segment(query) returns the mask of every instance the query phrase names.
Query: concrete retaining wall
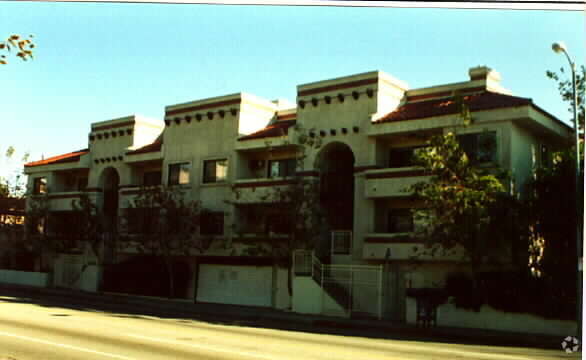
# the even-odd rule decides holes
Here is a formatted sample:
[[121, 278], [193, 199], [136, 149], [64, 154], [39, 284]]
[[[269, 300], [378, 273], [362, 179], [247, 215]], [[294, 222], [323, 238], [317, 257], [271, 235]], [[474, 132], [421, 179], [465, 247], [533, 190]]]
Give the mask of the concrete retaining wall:
[[[576, 331], [576, 324], [574, 321], [545, 319], [535, 315], [522, 313], [507, 313], [496, 310], [487, 305], [483, 305], [479, 312], [462, 309], [448, 303], [439, 306], [437, 312], [437, 326], [471, 328], [522, 333], [562, 336], [574, 335]], [[416, 324], [416, 303], [414, 298], [407, 297], [407, 313], [406, 315], [407, 323], [412, 324]]]
[[24, 285], [40, 287], [47, 287], [49, 278], [47, 273], [35, 272], [30, 272], [10, 270], [0, 270], [0, 282], [2, 283]]
[[57, 259], [55, 260], [54, 269], [54, 286], [58, 287], [82, 290], [86, 291], [95, 292], [98, 290], [99, 283], [101, 275], [101, 268], [96, 265], [87, 265], [83, 263], [83, 259], [79, 256], [62, 255]]

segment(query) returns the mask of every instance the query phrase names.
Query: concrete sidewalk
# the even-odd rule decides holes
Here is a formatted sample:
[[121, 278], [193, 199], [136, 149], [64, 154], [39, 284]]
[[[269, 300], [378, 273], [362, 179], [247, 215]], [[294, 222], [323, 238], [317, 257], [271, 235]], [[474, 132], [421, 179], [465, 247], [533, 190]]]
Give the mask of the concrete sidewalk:
[[205, 321], [232, 322], [239, 322], [245, 325], [325, 333], [418, 341], [433, 341], [451, 343], [460, 343], [484, 345], [528, 347], [550, 349], [561, 349], [562, 338], [557, 336], [513, 333], [476, 329], [443, 327], [421, 328], [411, 325], [381, 320], [350, 319], [318, 315], [307, 315], [267, 308], [205, 303], [196, 303], [186, 300], [173, 300], [124, 294], [102, 293], [93, 293], [75, 290], [50, 288], [39, 288], [15, 285], [0, 284], [0, 296], [24, 296], [33, 299], [37, 297], [55, 297], [76, 303], [81, 302], [98, 306], [123, 306], [133, 313], [153, 314], [163, 313], [167, 316], [178, 317], [188, 317]]

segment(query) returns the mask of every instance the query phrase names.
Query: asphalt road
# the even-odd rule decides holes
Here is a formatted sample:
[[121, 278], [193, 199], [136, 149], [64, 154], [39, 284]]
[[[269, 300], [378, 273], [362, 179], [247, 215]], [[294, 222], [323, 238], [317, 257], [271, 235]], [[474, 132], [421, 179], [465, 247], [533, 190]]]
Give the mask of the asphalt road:
[[261, 360], [313, 359], [317, 360], [436, 359], [456, 360], [461, 359], [511, 360], [548, 359], [580, 359], [579, 354], [567, 354], [559, 350], [553, 350], [440, 343], [427, 341], [392, 340], [350, 336], [332, 335], [254, 327], [241, 324], [220, 324], [180, 318], [137, 315], [124, 311], [85, 309], [68, 304], [66, 300], [50, 302], [39, 302], [21, 297], [3, 296], [0, 300], [0, 360], [71, 360], [75, 359], [94, 360], [224, 359]]

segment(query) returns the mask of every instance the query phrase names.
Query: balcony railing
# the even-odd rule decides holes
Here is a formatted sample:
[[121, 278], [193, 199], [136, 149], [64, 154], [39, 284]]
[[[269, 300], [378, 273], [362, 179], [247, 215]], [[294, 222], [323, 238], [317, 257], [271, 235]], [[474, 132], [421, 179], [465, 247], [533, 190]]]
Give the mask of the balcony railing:
[[425, 173], [422, 168], [411, 166], [413, 167], [391, 168], [368, 170], [365, 174], [366, 179], [365, 186], [365, 195], [370, 198], [383, 197], [396, 197], [409, 196], [408, 187], [422, 181], [427, 181], [431, 177]]
[[274, 198], [274, 187], [285, 187], [294, 183], [295, 180], [290, 178], [262, 178], [258, 179], [240, 179], [236, 180], [233, 186], [233, 198], [236, 203], [261, 203], [265, 202], [268, 203], [276, 201]]
[[443, 250], [439, 245], [429, 247], [424, 243], [424, 239], [417, 237], [412, 233], [369, 233], [365, 235], [363, 245], [363, 259], [370, 260], [418, 260], [441, 261], [463, 261], [465, 252], [462, 248], [456, 248]]

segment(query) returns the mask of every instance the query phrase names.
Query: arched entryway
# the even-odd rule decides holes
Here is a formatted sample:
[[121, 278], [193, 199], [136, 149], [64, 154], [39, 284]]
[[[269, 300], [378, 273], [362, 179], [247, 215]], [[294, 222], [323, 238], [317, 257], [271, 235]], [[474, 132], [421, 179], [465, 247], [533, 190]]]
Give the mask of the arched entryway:
[[111, 232], [115, 231], [117, 222], [119, 203], [119, 196], [118, 194], [120, 178], [116, 169], [109, 167], [102, 172], [100, 179], [100, 184], [103, 194], [103, 201], [102, 210], [104, 217], [104, 224], [106, 232]]
[[319, 155], [320, 183], [320, 195], [321, 205], [325, 213], [328, 225], [330, 231], [337, 230], [352, 230], [354, 217], [353, 211], [354, 207], [354, 165], [355, 159], [352, 151], [348, 145], [339, 142], [335, 142], [327, 145], [322, 149]]

